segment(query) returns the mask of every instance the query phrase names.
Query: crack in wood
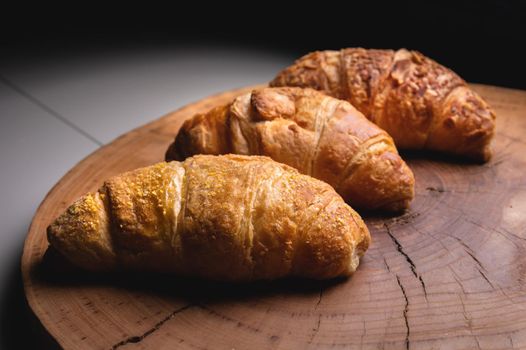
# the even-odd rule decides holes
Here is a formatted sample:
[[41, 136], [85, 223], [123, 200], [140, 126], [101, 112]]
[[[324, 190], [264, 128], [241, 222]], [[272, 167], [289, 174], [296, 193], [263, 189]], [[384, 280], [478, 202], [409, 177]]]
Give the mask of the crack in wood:
[[405, 304], [404, 308], [403, 315], [405, 321], [406, 329], [406, 336], [405, 340], [406, 350], [409, 350], [410, 346], [410, 339], [409, 341], [410, 333], [410, 328], [408, 320], [409, 300], [406, 293], [405, 288], [404, 288], [398, 275], [395, 275], [399, 286], [401, 290], [405, 300]]
[[140, 335], [131, 336], [113, 345], [111, 348], [113, 350], [130, 343], [138, 343], [140, 342], [161, 328], [166, 322], [170, 320], [176, 315], [194, 306], [194, 304], [189, 304], [177, 309], [172, 312], [167, 316], [158, 322], [151, 328], [147, 330], [147, 331]]
[[[405, 300], [405, 304], [404, 308], [403, 315], [405, 321], [406, 329], [406, 337], [405, 342], [406, 346], [406, 350], [409, 350], [410, 342], [409, 338], [410, 334], [410, 328], [408, 320], [409, 300], [406, 293], [405, 289], [402, 284], [400, 278], [398, 274], [394, 274], [396, 278], [397, 282]], [[391, 270], [384, 256], [384, 263], [389, 273], [391, 273]], [[362, 336], [362, 343], [363, 341], [363, 334]], [[364, 322], [364, 326], [365, 328], [365, 324]]]
[[[495, 285], [489, 278], [486, 274], [487, 270], [482, 264], [475, 256], [474, 251], [464, 242], [460, 238], [453, 236], [447, 235], [455, 239], [464, 247], [464, 251], [478, 264], [477, 270], [487, 283], [491, 286], [493, 290], [499, 290], [513, 305], [518, 307], [524, 310], [524, 309], [521, 305], [516, 303], [505, 291], [501, 286], [497, 284], [497, 288]], [[457, 277], [457, 276], [453, 269], [449, 268], [453, 272], [453, 276], [457, 282], [460, 286], [465, 296], [468, 294], [464, 289], [462, 284]], [[494, 231], [497, 232], [499, 231]]]
[[485, 272], [483, 271], [487, 271], [486, 269], [478, 259], [476, 256], [475, 252], [464, 242], [459, 238], [455, 237], [459, 243], [463, 246], [464, 250], [472, 259], [478, 265], [477, 270], [479, 273], [485, 280], [494, 290], [496, 289], [494, 285], [487, 276]]
[[390, 228], [387, 224], [383, 224], [386, 229], [388, 234], [391, 239], [395, 244], [398, 252], [405, 257], [406, 260], [410, 266], [412, 272], [415, 277], [418, 278], [418, 275], [416, 271], [416, 267], [413, 261], [403, 249], [403, 248], [401, 244], [398, 240], [392, 233]]
[[[521, 240], [526, 241], [526, 238], [524, 237], [522, 237], [513, 232], [501, 227], [500, 227], [504, 232], [516, 238]], [[504, 236], [505, 236], [504, 233], [503, 233], [496, 229], [494, 229], [494, 231], [503, 235]]]
[[498, 134], [500, 135], [498, 136], [505, 137], [507, 139], [509, 139], [511, 141], [526, 145], [526, 141], [520, 138], [512, 136], [508, 134], [502, 132]]
[[388, 221], [389, 224], [399, 224], [404, 225], [412, 222], [412, 220], [421, 215], [419, 212], [413, 212], [409, 211], [404, 214], [404, 215], [397, 217], [395, 217]]
[[492, 288], [493, 289], [495, 290], [495, 286], [493, 284], [482, 270], [480, 268], [478, 269], [477, 269], [480, 274]]
[[462, 296], [460, 296], [461, 303], [462, 307], [462, 311], [464, 319], [465, 320], [467, 324], [469, 329], [471, 330], [472, 326], [472, 321], [467, 315], [466, 309]]
[[432, 192], [444, 193], [445, 192], [451, 192], [447, 190], [442, 187], [426, 187], [426, 190]]
[[[465, 304], [464, 303], [463, 295], [459, 295], [459, 297], [461, 304], [462, 308], [462, 312], [464, 319], [465, 320], [470, 331], [473, 335], [472, 328], [472, 321], [470, 317], [468, 317]], [[455, 277], [454, 277], [457, 282], [458, 283], [462, 286], [460, 283], [460, 281]], [[463, 291], [463, 287], [461, 287], [462, 289]]]
[[384, 256], [383, 260], [386, 267], [389, 273], [390, 272], [391, 272], [390, 268]]
[[476, 340], [477, 348], [479, 350], [481, 350], [480, 344], [478, 339], [477, 336], [474, 336], [475, 342]]
[[308, 343], [311, 344], [314, 339], [318, 333], [320, 328], [321, 320], [322, 315], [320, 314], [319, 314], [316, 325], [315, 326], [312, 330], [313, 331], [309, 339]]
[[319, 306], [322, 300], [323, 296], [323, 287], [320, 287], [319, 296], [318, 300], [315, 306], [315, 309], [316, 311]]
[[[461, 303], [462, 309], [462, 313], [465, 321], [466, 321], [468, 329], [476, 342], [477, 342], [478, 347], [480, 350], [480, 345], [476, 336], [473, 332], [473, 327], [471, 318], [468, 317], [466, 309], [464, 302], [463, 295], [459, 295], [459, 298]], [[463, 291], [463, 288], [461, 284], [458, 279], [454, 276], [455, 280], [461, 285]]]
[[[385, 248], [385, 267], [377, 275], [373, 269], [368, 273], [359, 276], [371, 291], [383, 283], [390, 288], [380, 293], [381, 297], [388, 296], [383, 313], [369, 305], [344, 303], [348, 293], [337, 292], [333, 298], [344, 300], [336, 312], [329, 314], [324, 310], [330, 303], [326, 302], [322, 308], [319, 295], [319, 286], [315, 286], [306, 305], [311, 313], [294, 313], [304, 318], [303, 342], [313, 336], [313, 348], [334, 341], [334, 346], [342, 345], [343, 339], [368, 344], [364, 347], [389, 347], [389, 340], [395, 340], [393, 347], [404, 348], [404, 328], [401, 311], [405, 309], [401, 288], [396, 289], [394, 273], [398, 273], [408, 298], [412, 328], [410, 337], [413, 348], [421, 344], [447, 348], [463, 343], [469, 348], [486, 347], [489, 343], [504, 348], [520, 348], [524, 328], [519, 308], [525, 308], [526, 268], [523, 252], [526, 247], [526, 232], [521, 231], [517, 221], [506, 221], [498, 207], [510, 204], [506, 201], [520, 189], [526, 190], [526, 183], [520, 171], [513, 171], [525, 164], [525, 155], [517, 145], [526, 143], [518, 130], [526, 128], [524, 117], [517, 119], [520, 114], [508, 112], [521, 110], [511, 103], [526, 105], [525, 95], [517, 95], [512, 91], [507, 91], [511, 96], [500, 103], [499, 116], [505, 118], [500, 125], [493, 161], [482, 166], [465, 165], [455, 162], [428, 168], [428, 160], [415, 161], [415, 171], [421, 186], [421, 202], [428, 207], [422, 207], [422, 220], [410, 220], [411, 232], [404, 227], [405, 221], [388, 221], [393, 234], [403, 245], [404, 249], [419, 267], [415, 269], [430, 285], [429, 300], [433, 303], [426, 305], [421, 304], [417, 281], [410, 276], [409, 267], [392, 243], [383, 235], [383, 243], [387, 246], [375, 246], [376, 251], [369, 253], [378, 255], [380, 269]], [[47, 280], [33, 279], [39, 275], [27, 272], [27, 268], [33, 268], [35, 259], [39, 259], [47, 243], [34, 233], [46, 232], [42, 228], [47, 222], [48, 209], [42, 208], [35, 217], [24, 252], [26, 258], [22, 263], [27, 294], [31, 305], [41, 301], [44, 307], [34, 310], [44, 323], [61, 326], [54, 335], [62, 342], [68, 339], [69, 319], [63, 320], [65, 309], [54, 307], [53, 300], [56, 296], [48, 286], [41, 284]], [[169, 331], [181, 332], [174, 328], [196, 311], [198, 317], [208, 318], [228, 329], [234, 331], [224, 336], [234, 343], [247, 332], [236, 327], [236, 323], [222, 320], [195, 307], [175, 317], [158, 332], [138, 344], [128, 344], [117, 350], [135, 346], [140, 347], [162, 339]], [[255, 292], [241, 293], [250, 296], [248, 305], [247, 312], [263, 313], [262, 317], [269, 318], [273, 312], [280, 313], [279, 318], [285, 321], [284, 337], [295, 339], [293, 333], [285, 327], [291, 311], [281, 305], [296, 297], [294, 292], [286, 298], [274, 298], [276, 302], [267, 303], [265, 298], [259, 298], [260, 291], [257, 287]], [[207, 306], [235, 319], [239, 319], [265, 332], [265, 327], [282, 330], [277, 322], [263, 322], [259, 325], [232, 313], [232, 297], [224, 298], [220, 296], [215, 303]], [[122, 334], [114, 334], [114, 339], [106, 343], [106, 347], [130, 335], [140, 334], [167, 315], [180, 304], [144, 321], [141, 328]], [[118, 319], [122, 308], [115, 310], [109, 310], [117, 315], [106, 322], [93, 323], [86, 331], [103, 339], [112, 322]], [[461, 237], [467, 244], [473, 245], [474, 255], [488, 269], [477, 271], [478, 263], [454, 240], [447, 239], [448, 235]], [[197, 113], [189, 107], [169, 118], [178, 125], [171, 128], [173, 134], [182, 122], [181, 118]], [[61, 301], [65, 305], [72, 301], [79, 304], [86, 301], [76, 297], [83, 294], [80, 289], [75, 295], [64, 295]], [[465, 328], [469, 318], [473, 318], [473, 332], [480, 336], [480, 345]], [[209, 346], [214, 344], [211, 335], [200, 333], [202, 343]], [[422, 240], [427, 236], [415, 234], [420, 230], [435, 238], [439, 244]], [[328, 325], [333, 323], [349, 329], [338, 333]], [[62, 201], [61, 189], [57, 189], [51, 201]], [[459, 217], [456, 225], [457, 210], [447, 208], [463, 207], [464, 217]], [[426, 186], [442, 187], [448, 192], [426, 190]], [[75, 192], [67, 182], [69, 178], [65, 178], [63, 186], [67, 191]], [[448, 269], [452, 266], [458, 270], [458, 275], [449, 276]], [[491, 290], [482, 275], [483, 271], [496, 290]], [[494, 90], [482, 87], [484, 94], [492, 95]], [[161, 122], [155, 125], [156, 131], [162, 132]], [[477, 203], [482, 201], [486, 208], [479, 209]], [[472, 189], [475, 185], [486, 186], [489, 182], [493, 185]], [[387, 310], [393, 308], [396, 314], [391, 315]], [[321, 330], [321, 317], [326, 321]], [[362, 327], [362, 340], [357, 338]], [[382, 218], [374, 218], [375, 226]], [[136, 300], [137, 304], [144, 304], [144, 300]], [[426, 256], [421, 247], [431, 254]], [[203, 110], [208, 108], [201, 104], [199, 108]], [[462, 301], [456, 298], [461, 292]], [[313, 329], [318, 329], [316, 334], [312, 336]], [[460, 196], [468, 191], [470, 196]], [[488, 168], [497, 169], [493, 174]], [[444, 180], [445, 185], [435, 180]], [[493, 101], [499, 101], [498, 97], [493, 97]], [[480, 177], [475, 179], [477, 173], [481, 173]], [[462, 313], [453, 315], [464, 310], [464, 319]], [[504, 161], [504, 153], [509, 160]], [[513, 337], [509, 332], [517, 332]], [[151, 131], [143, 134], [153, 135]], [[119, 151], [120, 144], [114, 148]], [[77, 170], [72, 168], [73, 176]], [[250, 334], [255, 337], [261, 334]], [[503, 310], [496, 315], [498, 309]], [[372, 322], [366, 324], [365, 319]]]
[[425, 283], [421, 275], [419, 275], [418, 278], [423, 289], [424, 293], [424, 297], [427, 303], [427, 291]]
[[521, 304], [519, 304], [513, 300], [513, 297], [509, 296], [507, 292], [499, 285], [498, 286], [499, 290], [511, 303], [513, 305], [516, 307], [520, 308], [522, 310], [526, 310]]
[[526, 238], [518, 235], [502, 227], [496, 228], [497, 227], [491, 228], [487, 227], [467, 218], [464, 218], [465, 221], [474, 225], [482, 229], [487, 232], [492, 233], [496, 233], [500, 235], [515, 245], [517, 248], [521, 249], [524, 247], [515, 242], [512, 238], [508, 237], [511, 236], [522, 241], [526, 241]]
[[474, 262], [478, 265], [479, 269], [484, 269], [482, 270], [486, 271], [485, 267], [482, 264], [478, 259], [475, 253], [464, 241], [457, 237], [453, 237], [463, 246], [465, 252], [471, 257]]
[[[414, 277], [418, 279], [421, 285], [424, 292], [424, 296], [427, 302], [427, 291], [425, 283], [422, 277], [418, 274], [416, 270], [416, 266], [413, 261], [405, 251], [404, 251], [403, 247], [396, 237], [393, 235], [389, 226], [387, 223], [384, 223], [384, 227], [386, 228], [387, 233], [396, 246], [397, 250], [401, 255], [405, 257], [406, 260], [410, 266], [410, 268]], [[384, 258], [384, 262], [387, 264]]]
[[475, 188], [470, 188], [469, 190], [453, 189], [448, 189], [441, 187], [434, 187], [430, 186], [432, 187], [426, 187], [426, 190], [430, 192], [443, 193], [465, 194], [474, 194], [472, 193], [482, 194], [489, 195], [487, 194], [493, 195], [497, 195], [500, 193], [493, 191], [488, 191], [483, 189]]
[[479, 273], [494, 290], [495, 290], [495, 286], [493, 284], [489, 279], [485, 273], [484, 271], [488, 271], [486, 269], [478, 259], [476, 256], [475, 252], [464, 242], [459, 238], [455, 237], [459, 243], [463, 246], [464, 250], [472, 259], [478, 265], [477, 270]]
[[[501, 232], [498, 228], [490, 228], [483, 225], [469, 218], [469, 216], [463, 209], [455, 207], [445, 202], [442, 204], [449, 208], [459, 212], [463, 215], [458, 217], [466, 222], [474, 225], [489, 233], [496, 233], [500, 235], [509, 241], [513, 244], [518, 248], [522, 248], [512, 239], [506, 234], [508, 234], [518, 239], [522, 240], [526, 240], [526, 238], [521, 237], [501, 227], [500, 228], [505, 232]], [[457, 237], [453, 237], [457, 239]]]
[[475, 255], [474, 253], [469, 251], [470, 250], [465, 250], [468, 255], [474, 260], [481, 269], [485, 270], [485, 269], [481, 263]]
[[452, 273], [453, 277], [457, 283], [460, 287], [464, 295], [466, 295], [468, 294], [464, 288], [464, 287], [458, 276], [454, 270], [449, 266], [448, 267], [449, 269]]
[[261, 333], [262, 331], [258, 328], [254, 327], [243, 322], [232, 318], [217, 311], [209, 307], [202, 304], [196, 304], [195, 306], [203, 310], [224, 320], [235, 324], [239, 327], [245, 329], [254, 333]]
[[366, 332], [366, 327], [365, 320], [363, 320], [363, 324], [362, 333], [360, 339], [360, 349], [364, 348], [363, 347], [363, 343], [365, 335], [366, 337], [367, 330]]

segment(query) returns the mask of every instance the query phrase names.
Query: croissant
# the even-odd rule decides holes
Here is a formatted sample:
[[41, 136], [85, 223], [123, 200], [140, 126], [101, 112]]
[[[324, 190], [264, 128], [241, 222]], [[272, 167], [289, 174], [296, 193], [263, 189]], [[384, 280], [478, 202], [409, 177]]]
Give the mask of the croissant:
[[323, 51], [310, 53], [296, 61], [293, 65], [285, 69], [271, 82], [269, 86], [289, 86], [310, 87], [324, 92], [332, 96], [347, 100], [373, 122], [388, 132], [393, 138], [399, 149], [426, 149], [464, 156], [479, 161], [488, 161], [491, 155], [490, 144], [495, 128], [495, 114], [484, 100], [476, 93], [455, 73], [418, 52], [401, 49], [397, 51], [354, 48], [347, 48], [340, 51]]
[[86, 194], [72, 205], [48, 227], [47, 233], [50, 244], [76, 265], [89, 270], [109, 271], [122, 269], [163, 272], [227, 281], [245, 281], [263, 279], [273, 279], [290, 275], [319, 279], [346, 276], [354, 272], [370, 242], [369, 232], [361, 218], [330, 186], [318, 180], [298, 173], [295, 169], [273, 161], [267, 157], [253, 157], [233, 155], [219, 156], [201, 156], [191, 157], [183, 162], [161, 163], [126, 173], [106, 181], [97, 192]]
[[336, 190], [352, 207], [369, 210], [382, 209], [397, 211], [407, 208], [414, 195], [414, 176], [410, 169], [400, 157], [390, 136], [384, 131], [369, 121], [348, 102], [330, 97], [312, 89], [290, 88], [265, 88], [240, 96], [228, 105], [217, 107], [205, 114], [199, 114], [185, 122], [166, 154], [166, 160], [181, 160], [196, 154], [221, 154], [232, 153], [248, 155], [266, 155], [277, 161], [291, 166], [303, 173], [322, 180], [333, 186]]

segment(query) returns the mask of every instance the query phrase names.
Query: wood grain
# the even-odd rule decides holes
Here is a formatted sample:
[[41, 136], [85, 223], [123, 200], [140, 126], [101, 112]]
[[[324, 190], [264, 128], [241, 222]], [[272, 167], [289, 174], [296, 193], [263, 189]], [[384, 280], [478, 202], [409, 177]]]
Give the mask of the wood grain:
[[47, 252], [45, 230], [48, 224], [75, 199], [87, 191], [95, 190], [106, 178], [121, 172], [162, 160], [165, 151], [184, 119], [230, 100], [250, 88], [226, 92], [192, 104], [120, 137], [83, 160], [63, 177], [46, 197], [35, 214], [25, 245], [22, 263], [24, 286], [29, 304], [51, 335], [66, 349], [152, 349], [175, 348], [189, 349], [324, 348], [341, 347], [353, 349], [493, 349], [526, 348], [526, 140], [526, 92], [474, 84], [475, 89], [495, 108], [498, 116], [494, 158], [486, 165], [469, 164], [439, 156], [414, 153], [404, 155], [416, 175], [416, 197], [409, 211], [401, 217], [365, 217], [373, 238], [373, 243], [356, 274], [348, 280], [323, 282], [291, 280], [243, 285], [218, 284], [179, 279], [171, 276], [91, 276], [71, 268], [63, 260]]

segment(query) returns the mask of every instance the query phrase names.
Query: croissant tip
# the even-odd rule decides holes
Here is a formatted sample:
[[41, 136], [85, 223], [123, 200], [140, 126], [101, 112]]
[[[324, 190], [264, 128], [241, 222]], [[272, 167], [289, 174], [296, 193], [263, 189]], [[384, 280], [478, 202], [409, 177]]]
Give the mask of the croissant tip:
[[176, 144], [175, 140], [168, 148], [165, 154], [165, 160], [166, 162], [175, 161], [181, 161], [185, 159], [178, 153], [176, 145]]
[[486, 147], [488, 148], [485, 148], [481, 155], [481, 162], [485, 163], [491, 160], [493, 153], [491, 148], [490, 147]]
[[490, 161], [492, 158], [493, 153], [491, 148], [490, 147], [486, 147], [476, 152], [465, 154], [464, 158], [468, 161], [472, 160], [471, 161], [475, 163], [484, 164]]
[[56, 221], [52, 223], [46, 228], [46, 236], [48, 241], [52, 246], [52, 243], [56, 235], [54, 225]]

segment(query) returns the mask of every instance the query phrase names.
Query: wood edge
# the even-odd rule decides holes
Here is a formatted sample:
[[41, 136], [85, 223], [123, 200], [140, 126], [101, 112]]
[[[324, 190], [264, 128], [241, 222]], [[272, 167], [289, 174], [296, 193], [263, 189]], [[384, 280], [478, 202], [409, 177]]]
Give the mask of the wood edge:
[[[36, 210], [31, 221], [26, 238], [25, 237], [21, 261], [21, 272], [25, 297], [29, 306], [43, 327], [47, 330], [50, 335], [59, 345], [63, 346], [63, 343], [55, 336], [53, 324], [46, 319], [45, 312], [41, 308], [30, 288], [31, 282], [31, 272], [35, 262], [31, 260], [31, 255], [30, 250], [32, 245], [38, 242], [38, 233], [34, 228], [40, 212], [43, 206], [49, 198], [65, 180], [72, 174], [75, 169], [111, 146], [117, 145], [126, 140], [133, 135], [149, 132], [159, 126], [162, 122], [176, 114], [212, 99], [217, 99], [230, 94], [241, 94], [252, 89], [263, 87], [265, 85], [256, 85], [247, 87], [235, 89], [211, 95], [200, 100], [187, 104], [176, 110], [168, 113], [154, 120], [133, 129], [119, 136], [108, 143], [92, 152], [77, 163], [61, 177], [45, 196]], [[495, 86], [475, 83], [469, 83], [469, 86], [476, 89], [495, 91], [505, 94], [510, 92], [515, 95], [520, 95], [526, 99], [526, 91], [504, 87]]]
[[526, 90], [524, 90], [513, 88], [502, 86], [490, 85], [479, 83], [475, 83], [467, 82], [468, 86], [471, 88], [480, 89], [495, 90], [499, 90], [501, 93], [505, 91], [505, 92], [510, 93], [526, 96]]
[[25, 297], [30, 308], [36, 316], [43, 327], [49, 332], [50, 336], [62, 346], [63, 345], [53, 332], [53, 325], [46, 319], [44, 311], [40, 307], [30, 288], [32, 270], [37, 262], [32, 260], [30, 250], [39, 239], [35, 227], [36, 223], [40, 217], [39, 213], [52, 195], [53, 195], [64, 181], [74, 173], [75, 169], [103, 152], [108, 148], [124, 142], [130, 137], [145, 133], [157, 128], [165, 121], [173, 116], [186, 110], [204, 103], [209, 100], [220, 99], [230, 95], [240, 95], [248, 91], [265, 86], [261, 84], [226, 91], [214, 94], [190, 103], [183, 106], [156, 119], [139, 126], [117, 137], [111, 141], [97, 149], [79, 161], [60, 178], [47, 193], [37, 208], [29, 226], [27, 235], [24, 241], [22, 254], [20, 262], [20, 266]]

